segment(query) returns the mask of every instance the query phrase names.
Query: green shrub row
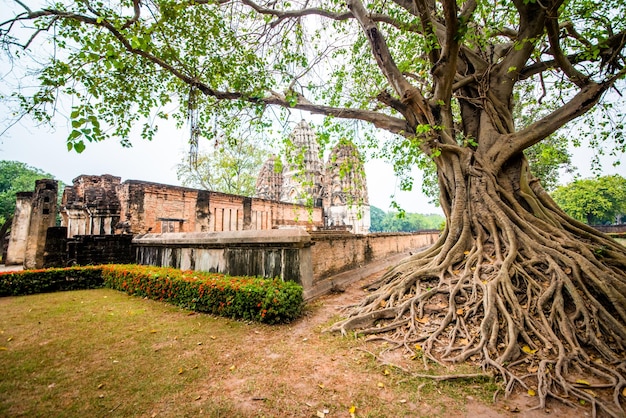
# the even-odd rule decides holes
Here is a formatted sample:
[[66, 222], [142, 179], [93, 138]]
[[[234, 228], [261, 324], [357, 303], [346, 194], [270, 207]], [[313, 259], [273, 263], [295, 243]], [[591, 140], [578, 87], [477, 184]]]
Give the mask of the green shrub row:
[[126, 265], [103, 265], [103, 278], [107, 287], [124, 291], [132, 295], [165, 301], [184, 308], [200, 312], [210, 313], [222, 316], [247, 320], [252, 320], [271, 324], [291, 321], [300, 316], [303, 303], [302, 287], [293, 282], [284, 282], [278, 279], [267, 279], [248, 277], [230, 277], [222, 274], [192, 271], [182, 271], [177, 269], [146, 266]]
[[102, 273], [101, 267], [97, 266], [86, 266], [84, 267], [56, 268], [36, 270], [30, 270], [0, 273], [0, 296], [14, 296], [63, 291], [99, 288], [103, 286]]
[[138, 296], [167, 302], [188, 309], [232, 318], [257, 321], [270, 324], [292, 321], [301, 315], [303, 304], [303, 294], [301, 286], [293, 282], [284, 282], [278, 279], [267, 279], [247, 277], [231, 277], [223, 274], [192, 271], [183, 271], [172, 268], [132, 265], [105, 265], [103, 266], [75, 267], [62, 269], [28, 270], [17, 272], [0, 273], [0, 296], [23, 295], [47, 292], [96, 288], [104, 286]]

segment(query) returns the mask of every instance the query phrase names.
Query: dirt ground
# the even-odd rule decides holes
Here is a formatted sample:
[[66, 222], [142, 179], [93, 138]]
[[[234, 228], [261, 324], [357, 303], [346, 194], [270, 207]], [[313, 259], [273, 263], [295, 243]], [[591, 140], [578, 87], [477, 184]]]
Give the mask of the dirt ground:
[[[421, 417], [523, 417], [527, 418], [544, 417], [587, 416], [586, 410], [574, 410], [561, 404], [550, 404], [546, 410], [530, 410], [538, 401], [523, 393], [512, 399], [500, 399], [495, 402], [483, 399], [479, 401], [476, 388], [486, 383], [462, 381], [447, 382], [442, 386], [438, 383], [418, 381], [384, 363], [399, 365], [416, 373], [424, 373], [422, 363], [405, 357], [397, 350], [375, 360], [370, 353], [381, 353], [381, 343], [367, 343], [363, 340], [345, 338], [345, 347], [337, 347], [337, 336], [322, 332], [341, 312], [341, 308], [358, 301], [364, 294], [363, 286], [383, 273], [378, 273], [350, 285], [341, 293], [327, 295], [313, 302], [305, 317], [293, 324], [282, 328], [256, 330], [251, 332], [248, 346], [230, 354], [238, 358], [247, 358], [246, 362], [236, 365], [236, 370], [241, 371], [225, 378], [219, 386], [221, 393], [238, 403], [247, 416], [277, 416], [350, 417], [350, 407], [355, 406], [353, 417], [383, 417], [392, 416]], [[254, 363], [267, 364], [268, 376], [258, 376]], [[211, 387], [198, 397], [215, 396], [215, 388]]]

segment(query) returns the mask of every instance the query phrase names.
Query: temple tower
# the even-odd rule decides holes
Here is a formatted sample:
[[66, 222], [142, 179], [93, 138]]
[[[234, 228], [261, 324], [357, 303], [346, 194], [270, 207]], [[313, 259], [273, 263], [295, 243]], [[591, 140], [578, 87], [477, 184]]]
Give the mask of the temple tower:
[[311, 203], [311, 199], [314, 206], [318, 207], [322, 205], [321, 193], [323, 185], [323, 165], [320, 156], [320, 150], [315, 133], [303, 119], [294, 129], [290, 136], [286, 152], [280, 201], [292, 203], [303, 204]]
[[260, 171], [256, 183], [256, 197], [258, 198], [276, 201], [280, 201], [283, 181], [282, 164], [274, 154], [265, 162]]
[[370, 226], [370, 211], [364, 167], [361, 156], [355, 145], [350, 140], [341, 140], [332, 150], [326, 165], [325, 176], [325, 184], [323, 196], [323, 204], [325, 216], [326, 226], [332, 228], [346, 228], [357, 234], [364, 234], [369, 232]]

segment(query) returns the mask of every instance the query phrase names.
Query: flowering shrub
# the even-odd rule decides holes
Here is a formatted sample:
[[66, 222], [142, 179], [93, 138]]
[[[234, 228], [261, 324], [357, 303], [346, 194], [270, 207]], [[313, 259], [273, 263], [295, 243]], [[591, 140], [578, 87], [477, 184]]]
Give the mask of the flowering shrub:
[[300, 316], [303, 303], [302, 287], [293, 282], [284, 282], [278, 279], [267, 279], [248, 277], [231, 277], [224, 274], [193, 271], [183, 271], [171, 268], [131, 265], [102, 265], [102, 274], [106, 287], [124, 291], [132, 295], [165, 301], [187, 309], [229, 317], [262, 322], [271, 324], [290, 321]]
[[103, 286], [102, 274], [100, 266], [88, 266], [84, 267], [57, 268], [8, 272], [0, 272], [0, 296], [13, 296], [62, 291], [99, 288]]
[[97, 266], [75, 267], [0, 273], [0, 296], [23, 295], [48, 292], [96, 288], [104, 286], [134, 295], [168, 302], [184, 308], [238, 319], [253, 320], [270, 324], [290, 321], [300, 316], [303, 303], [302, 287], [293, 282], [284, 282], [278, 279], [267, 279], [248, 277], [231, 277], [223, 274], [191, 271], [182, 271], [178, 269], [135, 265], [105, 265]]

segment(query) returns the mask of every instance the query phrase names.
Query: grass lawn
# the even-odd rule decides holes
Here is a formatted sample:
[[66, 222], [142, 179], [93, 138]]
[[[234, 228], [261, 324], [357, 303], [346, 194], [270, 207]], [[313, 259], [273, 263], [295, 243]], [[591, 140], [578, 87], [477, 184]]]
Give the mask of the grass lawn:
[[[375, 362], [369, 352], [378, 354], [384, 350], [384, 344], [365, 343], [362, 339], [346, 338], [320, 332], [336, 313], [333, 299], [323, 299], [308, 308], [306, 317], [289, 325], [275, 326], [252, 324], [185, 311], [159, 302], [132, 297], [117, 291], [102, 289], [16, 297], [0, 298], [0, 416], [51, 417], [171, 417], [194, 416], [225, 417], [315, 416], [350, 417], [350, 407], [355, 406], [354, 416], [361, 417], [440, 416], [499, 416], [488, 403], [496, 387], [490, 380], [437, 382], [415, 378], [397, 369]], [[413, 361], [416, 373], [424, 373], [420, 361]], [[459, 369], [454, 372], [477, 372]]]

